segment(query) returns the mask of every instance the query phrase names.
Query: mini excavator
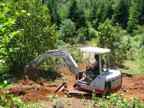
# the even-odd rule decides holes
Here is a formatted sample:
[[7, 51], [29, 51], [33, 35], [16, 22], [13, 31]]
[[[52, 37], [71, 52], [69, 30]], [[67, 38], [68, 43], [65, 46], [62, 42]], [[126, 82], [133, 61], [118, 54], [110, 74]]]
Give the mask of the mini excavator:
[[[88, 93], [90, 93], [94, 92], [97, 94], [103, 94], [115, 92], [121, 88], [122, 82], [122, 77], [121, 72], [117, 69], [111, 69], [109, 65], [109, 55], [111, 51], [112, 50], [105, 48], [91, 47], [87, 46], [89, 47], [80, 47], [79, 50], [84, 54], [89, 54], [90, 56], [94, 56], [93, 59], [95, 59], [96, 65], [94, 65], [92, 69], [88, 67], [87, 68], [85, 71], [81, 72], [76, 62], [71, 55], [67, 50], [60, 50], [58, 49], [54, 50], [50, 50], [42, 54], [37, 57], [27, 65], [26, 64], [25, 70], [27, 71], [38, 66], [43, 62], [49, 57], [55, 56], [56, 57], [62, 57], [72, 73], [74, 74], [76, 78], [74, 86], [74, 90], [81, 91]], [[65, 85], [63, 83], [62, 85], [57, 88], [60, 89]], [[71, 93], [72, 93], [72, 91], [68, 92]], [[56, 91], [58, 91], [57, 89]]]

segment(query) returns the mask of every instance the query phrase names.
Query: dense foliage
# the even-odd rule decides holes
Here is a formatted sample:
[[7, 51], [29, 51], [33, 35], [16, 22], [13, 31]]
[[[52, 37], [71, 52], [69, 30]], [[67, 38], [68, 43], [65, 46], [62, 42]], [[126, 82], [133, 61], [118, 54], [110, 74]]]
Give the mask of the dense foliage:
[[[48, 8], [53, 11], [52, 12], [51, 17], [52, 15], [52, 20], [57, 26], [57, 28], [60, 32], [59, 37], [61, 38], [58, 38], [66, 43], [75, 44], [82, 44], [86, 42], [84, 41], [88, 41], [95, 40], [95, 45], [102, 47], [112, 48], [112, 53], [111, 60], [112, 64], [117, 64], [121, 65], [125, 59], [129, 58], [133, 58], [133, 59], [137, 58], [134, 51], [139, 52], [138, 50], [133, 50], [136, 49], [133, 44], [136, 43], [139, 49], [143, 44], [143, 35], [142, 33], [139, 35], [138, 42], [134, 42], [136, 36], [137, 38], [137, 31], [141, 30], [143, 28], [144, 16], [144, 5], [143, 0], [83, 0], [85, 1], [77, 0], [63, 0], [59, 1], [57, 0], [53, 0], [53, 2], [50, 0], [43, 0], [43, 3], [48, 4]], [[126, 56], [130, 54], [132, 55], [130, 56]], [[142, 57], [141, 61], [144, 58]]]
[[[39, 1], [37, 0], [30, 1], [28, 0], [24, 1], [18, 0], [13, 7], [5, 6], [1, 8], [8, 8], [7, 12], [2, 12], [3, 16], [3, 20], [2, 20], [1, 24], [8, 24], [2, 28], [2, 33], [4, 33], [0, 36], [2, 37], [1, 44], [1, 48], [2, 52], [1, 56], [4, 57], [3, 59], [7, 64], [9, 68], [9, 71], [16, 73], [16, 72], [21, 71], [22, 71], [22, 69], [26, 64], [27, 63], [34, 59], [35, 57], [49, 49], [56, 48], [55, 44], [57, 41], [58, 36], [57, 34], [56, 27], [51, 22], [51, 17], [50, 17], [48, 8]], [[7, 17], [6, 14], [8, 14], [8, 12], [13, 14], [12, 19], [11, 17]]]
[[[143, 0], [82, 0], [84, 1], [78, 0], [30, 0], [1, 0], [0, 3], [0, 70], [3, 70], [3, 67], [7, 67], [6, 71], [13, 73], [21, 73], [25, 65], [31, 61], [35, 57], [49, 49], [57, 48], [61, 48], [67, 46], [67, 44], [73, 45], [74, 44], [85, 44], [88, 40], [89, 42], [93, 41], [97, 46], [110, 48], [112, 50], [111, 59], [111, 63], [121, 65], [125, 59], [136, 59], [140, 62], [144, 61], [142, 51], [143, 51], [144, 37], [143, 38], [144, 31], [142, 30], [144, 21], [144, 5]], [[141, 67], [143, 63], [139, 63]], [[131, 54], [131, 57], [126, 55]], [[136, 54], [135, 52], [141, 52]]]
[[121, 27], [115, 26], [116, 27], [112, 26], [112, 22], [110, 20], [106, 20], [105, 22], [99, 25], [98, 30], [98, 46], [103, 47], [107, 47], [113, 50], [112, 51], [110, 58], [113, 65], [114, 64], [122, 64], [123, 59], [127, 58], [126, 57], [126, 54], [128, 49], [128, 45], [127, 47], [128, 42], [125, 35], [125, 31], [120, 28]]

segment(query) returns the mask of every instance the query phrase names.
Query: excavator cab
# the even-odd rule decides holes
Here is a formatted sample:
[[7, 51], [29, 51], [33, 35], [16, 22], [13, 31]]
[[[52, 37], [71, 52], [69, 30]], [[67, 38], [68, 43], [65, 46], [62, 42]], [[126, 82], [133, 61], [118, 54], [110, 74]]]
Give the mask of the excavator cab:
[[[110, 92], [113, 92], [119, 90], [121, 88], [122, 82], [121, 72], [117, 69], [111, 69], [109, 65], [109, 59], [110, 49], [103, 48], [91, 47], [84, 47], [80, 48], [80, 50], [83, 54], [85, 57], [87, 53], [90, 57], [90, 58], [94, 58], [91, 60], [96, 61], [95, 63], [97, 63], [97, 67], [92, 70], [87, 70], [87, 68], [84, 76], [86, 78], [83, 78], [77, 81], [76, 86], [77, 84], [76, 88], [82, 90], [86, 91], [91, 92], [95, 91], [97, 95], [98, 94], [102, 94]], [[97, 59], [95, 60], [93, 60], [93, 59]], [[90, 80], [87, 80], [88, 79]]]
[[109, 57], [110, 49], [103, 48], [91, 47], [82, 47], [81, 49], [80, 47], [80, 51], [84, 54], [82, 55], [85, 56], [87, 55], [89, 60], [88, 60], [90, 64], [91, 65], [96, 66], [95, 69], [97, 69], [99, 74], [100, 73], [107, 71], [105, 70], [108, 70], [109, 66], [109, 61], [110, 63]]

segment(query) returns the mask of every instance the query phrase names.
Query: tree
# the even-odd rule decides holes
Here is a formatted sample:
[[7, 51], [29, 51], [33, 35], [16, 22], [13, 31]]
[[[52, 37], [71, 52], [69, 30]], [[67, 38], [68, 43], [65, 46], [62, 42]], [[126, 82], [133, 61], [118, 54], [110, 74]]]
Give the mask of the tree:
[[124, 34], [120, 28], [116, 26], [113, 26], [111, 21], [110, 20], [106, 20], [105, 22], [100, 24], [98, 28], [98, 39], [97, 43], [99, 47], [108, 48], [110, 48], [112, 51], [110, 55], [111, 62], [112, 64], [116, 64], [121, 65], [121, 64], [126, 57], [128, 46], [127, 48], [128, 41], [126, 41], [125, 37], [124, 39]]
[[86, 27], [83, 27], [79, 29], [78, 29], [77, 33], [78, 31], [78, 36], [80, 40], [79, 41], [84, 43], [84, 41], [89, 40], [89, 41], [93, 39], [94, 38], [96, 38], [97, 34], [97, 30], [96, 32], [95, 28], [93, 28], [92, 24], [89, 22], [88, 22]]
[[113, 11], [112, 8], [112, 7], [111, 3], [112, 5], [111, 1], [107, 0], [98, 0], [93, 4], [92, 17], [92, 22], [94, 27], [97, 28], [99, 24], [100, 23], [104, 22], [107, 18], [110, 19], [111, 19]]
[[128, 21], [128, 25], [127, 29], [129, 33], [132, 33], [135, 28], [136, 30], [138, 22], [139, 20], [138, 21], [140, 14], [140, 5], [141, 1], [140, 3], [141, 0], [131, 0], [130, 6], [129, 9], [129, 14]]
[[139, 5], [140, 10], [139, 23], [140, 24], [142, 24], [140, 25], [144, 24], [144, 0], [140, 0], [140, 7]]
[[52, 49], [56, 47], [57, 37], [58, 36], [54, 25], [52, 25], [51, 20], [47, 6], [42, 4], [39, 0], [30, 0], [32, 1], [26, 0], [20, 0], [16, 1], [14, 6], [13, 7], [12, 12], [16, 12], [16, 20], [14, 24], [12, 29], [15, 31], [17, 31], [10, 35], [13, 37], [7, 42], [7, 54], [8, 58], [6, 60], [7, 63], [10, 68], [10, 71], [16, 74], [18, 74], [20, 75], [23, 70], [24, 66], [32, 60], [37, 56], [42, 53], [49, 49]]
[[113, 18], [112, 19], [114, 23], [118, 23], [120, 25], [124, 28], [128, 27], [127, 26], [128, 16], [128, 8], [129, 4], [128, 0], [117, 0], [119, 1], [115, 1], [115, 5], [113, 11]]
[[76, 31], [76, 27], [74, 22], [69, 19], [65, 19], [60, 26], [60, 36], [61, 40], [62, 40], [67, 43], [72, 43], [70, 44], [75, 43], [77, 42]]
[[9, 12], [11, 11], [11, 7], [12, 7], [9, 2], [8, 2], [4, 0], [0, 1], [0, 71], [1, 71], [0, 73], [4, 73], [8, 71], [10, 69], [8, 69], [6, 60], [11, 58], [8, 55], [10, 51], [9, 44], [10, 40], [11, 42], [14, 37], [13, 33], [14, 34], [18, 31], [13, 31], [12, 29], [13, 23], [14, 25], [16, 18], [15, 20], [15, 16], [10, 14]]
[[58, 13], [58, 7], [57, 2], [58, 4], [57, 0], [47, 0], [47, 2], [50, 13], [52, 19], [51, 19], [54, 24], [55, 22], [58, 26], [60, 23], [60, 17]]
[[76, 28], [80, 28], [81, 26], [85, 26], [86, 25], [86, 21], [84, 11], [78, 7], [78, 4], [76, 0], [73, 0], [72, 3], [71, 8], [70, 6], [69, 14], [68, 18], [69, 18], [76, 24]]
[[61, 21], [61, 23], [64, 19], [68, 18], [69, 14], [69, 10], [71, 3], [70, 1], [66, 1], [68, 2], [63, 2], [60, 4], [59, 2], [59, 6], [58, 13], [60, 17]]

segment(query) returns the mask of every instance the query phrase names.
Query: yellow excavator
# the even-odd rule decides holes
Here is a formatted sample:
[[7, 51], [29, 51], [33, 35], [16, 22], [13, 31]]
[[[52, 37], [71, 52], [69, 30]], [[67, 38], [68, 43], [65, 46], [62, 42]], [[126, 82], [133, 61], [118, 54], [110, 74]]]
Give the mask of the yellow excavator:
[[[57, 49], [55, 50], [50, 50], [42, 54], [37, 57], [27, 65], [26, 64], [25, 71], [29, 71], [29, 69], [32, 69], [37, 67], [49, 57], [55, 56], [56, 57], [62, 57], [72, 73], [74, 74], [76, 78], [74, 86], [74, 90], [81, 91], [85, 91], [83, 92], [90, 93], [94, 92], [97, 94], [102, 94], [114, 92], [120, 89], [122, 84], [122, 77], [121, 72], [117, 69], [111, 69], [109, 65], [109, 55], [111, 51], [110, 49], [104, 48], [92, 47], [88, 46], [86, 47], [80, 47], [79, 49], [82, 54], [83, 52], [83, 55], [90, 55], [90, 57], [94, 59], [91, 60], [95, 61], [95, 66], [94, 64], [92, 68], [88, 68], [84, 70], [86, 71], [81, 72], [76, 62], [73, 58], [71, 54], [66, 50]], [[62, 88], [64, 84], [62, 84], [58, 89], [57, 91]], [[68, 92], [71, 93], [72, 91]]]

